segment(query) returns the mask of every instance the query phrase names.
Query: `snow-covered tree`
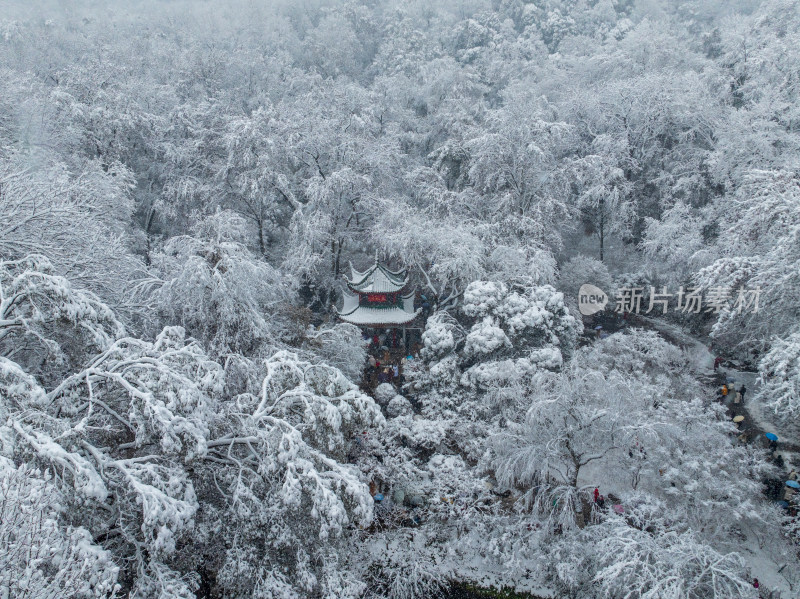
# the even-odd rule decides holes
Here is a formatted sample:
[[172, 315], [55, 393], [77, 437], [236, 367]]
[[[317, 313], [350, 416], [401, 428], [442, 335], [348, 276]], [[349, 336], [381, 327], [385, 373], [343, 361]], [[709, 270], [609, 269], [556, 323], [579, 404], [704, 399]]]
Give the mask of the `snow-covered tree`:
[[371, 519], [373, 500], [357, 469], [344, 463], [351, 441], [384, 422], [376, 403], [357, 389], [335, 368], [303, 362], [289, 352], [278, 352], [266, 362], [267, 373], [259, 396], [241, 396], [224, 410], [226, 426], [217, 431], [217, 438], [207, 443], [209, 451], [205, 465], [200, 468], [201, 496], [207, 492], [218, 498], [199, 524], [198, 549], [219, 535], [224, 539], [225, 549], [204, 550], [209, 558], [220, 550], [218, 581], [232, 596], [300, 596], [317, 592], [325, 596], [356, 597], [361, 588], [351, 571], [341, 568], [340, 545], [354, 525], [367, 525]]
[[539, 368], [556, 369], [569, 357], [574, 347], [576, 335], [580, 326], [565, 307], [563, 295], [550, 286], [522, 289], [510, 289], [501, 283], [475, 281], [465, 289], [462, 313], [474, 322], [466, 336], [463, 349], [463, 363], [466, 368], [460, 383], [466, 386], [487, 386], [513, 375], [514, 371], [528, 374]]
[[619, 376], [605, 377], [597, 371], [584, 372], [574, 367], [563, 374], [538, 374], [533, 381], [531, 401], [524, 423], [513, 426], [499, 439], [496, 448], [496, 476], [505, 486], [518, 486], [526, 490], [523, 500], [526, 505], [552, 520], [553, 524], [563, 528], [573, 526], [587, 496], [580, 495], [587, 485], [580, 472], [591, 463], [602, 459], [608, 466], [632, 445], [637, 432], [643, 429], [641, 399], [630, 382]]
[[127, 321], [137, 306], [131, 299], [131, 289], [136, 278], [142, 275], [142, 264], [128, 250], [135, 237], [127, 228], [134, 209], [131, 193], [134, 174], [119, 162], [104, 165], [91, 161], [74, 169], [50, 154], [33, 157], [19, 151], [4, 152], [0, 141], [0, 253], [5, 260], [18, 260], [30, 255], [42, 255], [53, 265], [53, 273], [67, 277], [75, 284], [95, 294], [124, 314]]
[[116, 337], [122, 334], [123, 328], [113, 312], [92, 293], [76, 288], [64, 277], [57, 275], [51, 262], [42, 255], [30, 255], [21, 259], [0, 261], [0, 353], [28, 366], [36, 372], [42, 373], [42, 368], [48, 360], [62, 361], [68, 356], [77, 361], [83, 360], [91, 347], [104, 349]]
[[569, 130], [569, 125], [554, 119], [547, 113], [550, 109], [541, 99], [531, 95], [523, 86], [507, 89], [505, 106], [487, 114], [486, 123], [465, 143], [469, 154], [469, 180], [475, 189], [491, 199], [488, 210], [502, 210], [502, 221], [508, 233], [529, 239], [559, 243], [554, 236], [555, 224], [570, 214], [570, 208], [565, 202], [557, 181], [555, 160], [559, 157], [561, 145]]
[[658, 219], [646, 218], [645, 237], [641, 244], [642, 249], [646, 255], [659, 265], [659, 270], [673, 286], [686, 283], [699, 266], [706, 266], [710, 256], [703, 243], [703, 220], [697, 212], [682, 202], [677, 202]]
[[696, 599], [721, 596], [745, 599], [753, 599], [759, 595], [746, 575], [746, 562], [742, 556], [733, 552], [723, 553], [699, 539], [692, 531], [677, 527], [665, 504], [641, 495], [629, 505], [623, 515], [611, 515], [598, 525], [587, 527], [573, 538], [557, 541], [551, 556], [561, 561], [551, 574], [551, 579], [557, 588], [571, 596], [594, 597], [624, 597], [635, 599], [678, 596]]
[[724, 214], [726, 235], [718, 241], [725, 246], [716, 260], [697, 274], [697, 283], [705, 288], [718, 287], [732, 288], [728, 309], [719, 313], [713, 332], [720, 341], [741, 347], [745, 351], [765, 351], [773, 336], [783, 334], [787, 323], [794, 322], [798, 309], [797, 300], [800, 283], [798, 276], [800, 261], [800, 245], [797, 240], [800, 229], [800, 212], [797, 208], [800, 197], [800, 185], [795, 173], [784, 171], [750, 171], [729, 204], [737, 209]]
[[24, 465], [16, 467], [7, 457], [0, 457], [0, 540], [3, 550], [0, 560], [0, 591], [4, 596], [25, 599], [93, 598], [104, 599], [116, 596], [119, 586], [116, 581], [119, 568], [115, 565], [109, 552], [97, 545], [86, 528], [69, 526], [65, 522], [69, 517], [64, 508], [65, 499], [53, 481], [53, 475]]
[[219, 356], [231, 353], [255, 357], [289, 329], [287, 314], [281, 319], [281, 311], [292, 298], [292, 280], [251, 253], [240, 243], [243, 226], [242, 219], [231, 212], [221, 211], [198, 224], [197, 236], [180, 236], [170, 239], [161, 252], [153, 257], [153, 278], [140, 283], [140, 287], [156, 311], [159, 324], [182, 325], [195, 337], [202, 340]]
[[634, 333], [609, 337], [591, 348], [582, 348], [562, 373], [538, 373], [531, 388], [526, 390], [527, 414], [521, 424], [512, 424], [496, 441], [494, 463], [499, 481], [521, 488], [523, 502], [562, 527], [572, 525], [583, 511], [580, 492], [598, 485], [595, 472], [604, 471], [607, 486], [629, 493], [644, 491], [667, 502], [675, 518], [716, 540], [776, 523], [762, 502], [749, 500], [760, 492], [760, 481], [770, 470], [760, 453], [743, 446], [731, 446], [734, 429], [718, 406], [707, 406], [694, 394], [702, 391], [687, 373], [688, 357], [653, 334]]
[[227, 158], [224, 172], [219, 175], [225, 182], [232, 207], [240, 214], [254, 224], [260, 252], [264, 255], [281, 226], [285, 227], [294, 211], [299, 205], [290, 187], [286, 173], [290, 156], [280, 122], [273, 108], [260, 107], [250, 115], [237, 118], [228, 123], [228, 131], [223, 139], [227, 149]]
[[800, 408], [800, 332], [795, 331], [783, 339], [776, 339], [759, 364], [759, 368], [763, 385], [759, 392], [759, 396], [765, 400], [777, 413], [783, 416], [789, 423]]
[[[255, 587], [265, 592], [274, 585], [287, 589], [335, 589], [351, 584], [349, 572], [337, 572], [332, 543], [343, 538], [350, 524], [369, 523], [373, 502], [357, 470], [344, 464], [351, 439], [383, 422], [379, 409], [335, 368], [300, 361], [292, 354], [278, 353], [268, 361], [260, 396], [243, 395], [228, 404], [220, 403], [223, 368], [205, 355], [196, 344], [186, 343], [181, 328], [165, 329], [153, 344], [125, 337], [48, 393], [10, 361], [3, 359], [3, 451], [17, 459], [32, 459], [59, 471], [59, 486], [68, 497], [71, 518], [82, 523], [95, 538], [108, 538], [108, 548], [118, 555], [137, 556], [123, 573], [132, 584], [134, 596], [189, 596], [197, 582], [194, 574], [203, 555], [219, 555], [217, 578], [233, 595]], [[175, 551], [194, 543], [203, 548], [198, 554]], [[297, 549], [289, 563], [286, 547]]]

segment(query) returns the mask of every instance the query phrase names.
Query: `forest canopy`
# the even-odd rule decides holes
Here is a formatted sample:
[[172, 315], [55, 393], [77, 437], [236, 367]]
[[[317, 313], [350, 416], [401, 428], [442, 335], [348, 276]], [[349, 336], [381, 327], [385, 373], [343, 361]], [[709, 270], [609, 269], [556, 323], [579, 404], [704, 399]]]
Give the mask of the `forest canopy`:
[[[0, 598], [410, 599], [444, 596], [460, 586], [515, 590], [531, 597], [751, 599], [770, 591], [786, 599], [799, 589], [797, 496], [770, 497], [769, 480], [783, 481], [800, 460], [800, 136], [800, 4], [791, 0], [298, 0], [81, 0], [77, 2], [5, 0], [0, 8], [0, 528]], [[395, 357], [378, 334], [337, 319], [346, 277], [377, 262], [408, 271], [419, 335]], [[680, 302], [698, 288], [716, 298], [707, 310], [663, 310], [641, 320], [615, 313], [615, 298], [633, 287]], [[759, 407], [758, 442], [731, 422], [733, 397], [712, 400], [723, 382]], [[596, 318], [580, 313], [578, 289], [588, 282], [611, 298]], [[764, 442], [765, 422], [780, 428], [784, 454]], [[757, 308], [735, 303], [742, 289], [759, 291]]]

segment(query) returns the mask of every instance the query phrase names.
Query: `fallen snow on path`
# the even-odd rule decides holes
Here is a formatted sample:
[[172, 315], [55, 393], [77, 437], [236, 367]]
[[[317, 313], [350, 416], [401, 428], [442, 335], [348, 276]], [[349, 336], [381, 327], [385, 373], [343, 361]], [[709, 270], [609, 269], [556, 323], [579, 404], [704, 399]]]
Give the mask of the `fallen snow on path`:
[[[761, 387], [758, 377], [758, 373], [739, 370], [729, 367], [720, 367], [719, 371], [725, 376], [726, 380], [738, 389], [744, 384], [747, 389], [745, 396], [745, 408], [757, 426], [767, 432], [773, 432], [783, 441], [796, 445], [800, 445], [800, 439], [792, 435], [777, 422], [776, 415], [772, 409], [764, 405], [763, 401], [758, 401], [754, 399]], [[679, 326], [653, 318], [645, 318], [646, 322], [655, 329], [663, 332], [678, 341], [684, 349], [691, 354], [699, 374], [714, 375], [713, 364], [715, 356], [709, 349], [707, 340], [702, 340], [688, 333]], [[787, 464], [792, 461], [793, 466], [800, 462], [800, 457], [795, 452], [781, 451]]]

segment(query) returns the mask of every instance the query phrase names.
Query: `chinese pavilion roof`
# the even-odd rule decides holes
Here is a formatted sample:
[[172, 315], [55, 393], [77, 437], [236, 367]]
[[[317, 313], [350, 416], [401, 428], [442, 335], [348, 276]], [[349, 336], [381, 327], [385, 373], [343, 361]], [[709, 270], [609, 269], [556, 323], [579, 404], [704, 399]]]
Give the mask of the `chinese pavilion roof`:
[[366, 271], [362, 272], [357, 271], [351, 266], [351, 278], [347, 281], [347, 285], [354, 293], [394, 293], [401, 292], [407, 284], [408, 278], [406, 269], [398, 271], [392, 271], [383, 265], [377, 262]]
[[420, 313], [420, 309], [414, 310], [414, 292], [408, 293], [403, 292], [408, 283], [407, 270], [393, 271], [377, 262], [365, 272], [356, 271], [351, 264], [351, 276], [344, 291], [342, 308], [337, 311], [341, 320], [352, 324], [364, 326], [394, 326], [409, 323]]
[[414, 310], [413, 304], [414, 294], [412, 293], [407, 296], [403, 296], [400, 305], [389, 307], [372, 307], [359, 305], [359, 295], [345, 292], [342, 309], [338, 311], [339, 318], [346, 322], [357, 325], [379, 326], [384, 325], [399, 325], [409, 323], [420, 313], [421, 309]]

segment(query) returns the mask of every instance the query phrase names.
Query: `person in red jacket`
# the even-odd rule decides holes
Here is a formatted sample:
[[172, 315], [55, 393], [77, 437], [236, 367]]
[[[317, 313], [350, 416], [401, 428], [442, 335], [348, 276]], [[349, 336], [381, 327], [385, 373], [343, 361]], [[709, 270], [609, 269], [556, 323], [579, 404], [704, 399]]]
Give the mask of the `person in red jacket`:
[[599, 489], [597, 488], [595, 488], [593, 494], [594, 498], [594, 502], [597, 503], [599, 496]]

